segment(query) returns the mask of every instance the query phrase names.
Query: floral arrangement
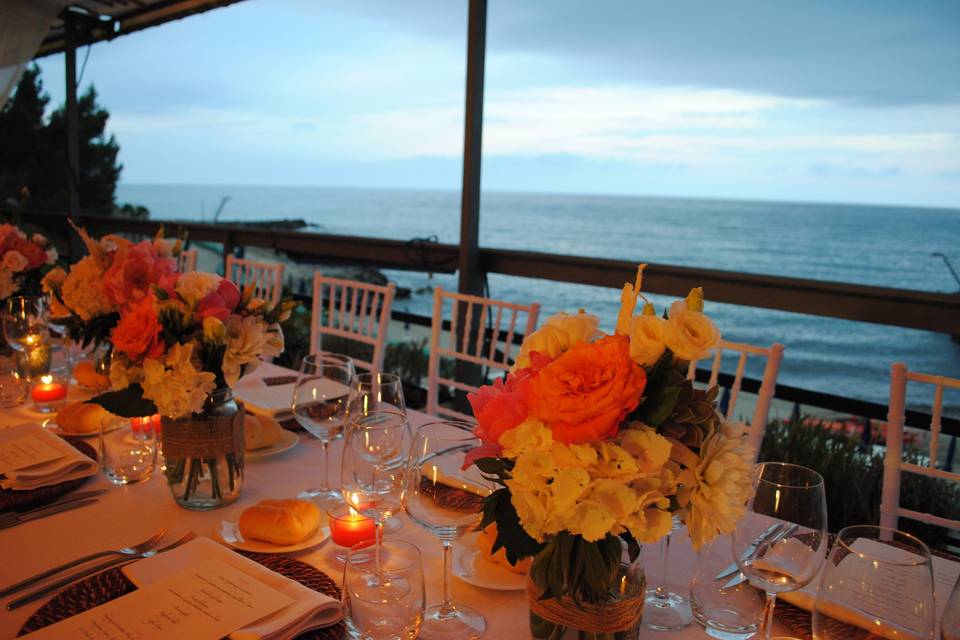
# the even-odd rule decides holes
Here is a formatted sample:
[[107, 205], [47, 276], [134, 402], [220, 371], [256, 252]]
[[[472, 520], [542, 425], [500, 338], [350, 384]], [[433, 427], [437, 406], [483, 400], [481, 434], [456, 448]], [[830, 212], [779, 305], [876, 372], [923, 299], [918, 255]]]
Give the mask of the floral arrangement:
[[172, 277], [176, 270], [175, 256], [179, 253], [181, 243], [164, 239], [161, 231], [155, 238], [135, 243], [117, 235], [108, 235], [96, 241], [83, 229], [74, 227], [86, 246], [88, 255], [71, 265], [68, 272], [58, 267], [51, 270], [43, 277], [42, 288], [51, 300], [51, 316], [64, 324], [70, 337], [84, 345], [105, 343], [119, 320], [121, 311], [150, 297], [163, 279]]
[[296, 303], [287, 300], [275, 306], [253, 296], [253, 286], [241, 293], [234, 283], [216, 274], [193, 272], [182, 274], [176, 273], [164, 278], [151, 294], [121, 309], [118, 321], [110, 335], [114, 350], [110, 373], [112, 391], [95, 399], [117, 415], [148, 415], [157, 412], [171, 419], [183, 418], [201, 412], [211, 392], [234, 385], [241, 376], [255, 368], [263, 357], [277, 356], [282, 352], [284, 344], [280, 322], [286, 320]]
[[[674, 302], [661, 318], [640, 293], [643, 264], [634, 285], [625, 284], [614, 335], [601, 333], [598, 317], [584, 313], [555, 315], [525, 339], [510, 374], [468, 396], [478, 423], [475, 432], [483, 444], [468, 455], [467, 465], [472, 464], [501, 486], [486, 499], [481, 529], [495, 522], [498, 530], [493, 552], [503, 547], [510, 562], [534, 555], [530, 576], [542, 599], [570, 596], [576, 601], [602, 602], [610, 593], [621, 562], [622, 540], [635, 560], [640, 543], [653, 543], [670, 532], [674, 515], [687, 524], [695, 549], [719, 534], [731, 533], [751, 493], [751, 457], [742, 441], [743, 425], [725, 423], [714, 407], [718, 389], [698, 390], [686, 377], [689, 361], [705, 358], [721, 339], [718, 331], [703, 309], [702, 289], [693, 289], [685, 300]], [[638, 296], [646, 302], [635, 316]]]
[[28, 295], [38, 295], [41, 290], [41, 282], [43, 275], [51, 269], [58, 259], [57, 249], [52, 246], [46, 237], [38, 233], [29, 236], [16, 226], [9, 224], [0, 224], [0, 301], [15, 294]]

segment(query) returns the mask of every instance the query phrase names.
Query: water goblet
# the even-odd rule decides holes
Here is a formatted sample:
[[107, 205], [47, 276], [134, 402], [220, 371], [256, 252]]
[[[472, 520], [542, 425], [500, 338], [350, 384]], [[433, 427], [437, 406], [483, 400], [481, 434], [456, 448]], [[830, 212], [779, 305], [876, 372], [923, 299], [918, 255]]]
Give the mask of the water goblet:
[[398, 375], [390, 373], [380, 373], [366, 372], [356, 375], [356, 396], [355, 401], [358, 412], [363, 413], [378, 409], [387, 409], [402, 412], [406, 411], [402, 382]]
[[334, 509], [343, 502], [339, 491], [330, 488], [328, 476], [329, 456], [329, 445], [332, 440], [342, 437], [353, 395], [353, 381], [355, 370], [352, 361], [348, 358], [331, 354], [320, 353], [307, 356], [303, 359], [294, 390], [291, 409], [295, 419], [302, 427], [321, 442], [323, 452], [320, 474], [320, 486], [303, 492], [298, 496], [305, 499], [316, 499], [326, 511]]
[[[774, 608], [778, 593], [797, 590], [809, 583], [818, 573], [823, 563], [827, 548], [827, 512], [823, 478], [818, 473], [805, 467], [784, 463], [769, 462], [756, 465], [753, 482], [754, 494], [732, 536], [733, 554], [741, 571], [753, 585], [767, 593], [760, 633], [765, 640], [770, 640]], [[767, 538], [766, 532], [778, 524], [791, 534]]]
[[444, 420], [424, 425], [417, 429], [407, 461], [401, 500], [403, 508], [413, 521], [438, 537], [443, 545], [443, 601], [427, 608], [420, 636], [427, 640], [441, 638], [479, 638], [486, 628], [486, 621], [480, 612], [453, 602], [451, 593], [452, 543], [467, 532], [475, 530], [482, 517], [484, 500], [495, 488], [474, 465], [464, 468], [465, 454], [480, 445], [480, 440], [472, 433], [472, 424], [451, 420]]
[[45, 299], [38, 296], [14, 296], [7, 299], [3, 308], [2, 320], [4, 337], [11, 348], [21, 352], [29, 352], [39, 346], [48, 343], [48, 330], [49, 312]]
[[384, 521], [400, 509], [399, 493], [401, 488], [403, 452], [408, 441], [409, 427], [405, 413], [386, 410], [373, 410], [352, 420], [346, 434], [341, 467], [341, 491], [346, 502], [360, 514], [374, 520], [375, 528], [375, 553], [379, 556], [382, 542]]
[[926, 545], [912, 535], [896, 530], [870, 525], [849, 526], [839, 532], [823, 571], [812, 615], [813, 635], [820, 640], [864, 640], [878, 636], [890, 638], [912, 638], [930, 640], [934, 638], [935, 612], [932, 567], [930, 553]]
[[420, 552], [413, 544], [392, 540], [384, 544], [385, 552], [379, 564], [368, 550], [370, 542], [360, 543], [348, 551], [344, 564], [342, 606], [347, 633], [352, 637], [375, 640], [397, 639], [412, 640], [417, 637], [423, 619], [425, 603], [425, 587]]

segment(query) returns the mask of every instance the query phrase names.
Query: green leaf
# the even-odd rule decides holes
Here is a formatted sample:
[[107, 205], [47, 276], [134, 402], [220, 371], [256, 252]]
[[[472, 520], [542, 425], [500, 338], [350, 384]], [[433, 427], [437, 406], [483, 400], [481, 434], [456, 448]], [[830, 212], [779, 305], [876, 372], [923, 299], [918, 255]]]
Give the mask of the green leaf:
[[518, 516], [511, 502], [509, 490], [502, 488], [489, 495], [485, 500], [484, 517], [480, 526], [496, 521], [498, 533], [491, 551], [495, 552], [504, 547], [509, 563], [516, 564], [520, 559], [538, 554], [546, 546], [528, 535], [521, 524]]
[[667, 387], [660, 390], [654, 395], [648, 396], [646, 401], [642, 404], [638, 413], [638, 418], [646, 424], [655, 428], [659, 426], [669, 418], [675, 407], [681, 391], [681, 387]]
[[122, 390], [105, 392], [85, 402], [99, 405], [111, 413], [123, 417], [129, 418], [153, 415], [158, 411], [156, 405], [150, 400], [144, 398], [142, 387], [138, 384], [132, 384]]

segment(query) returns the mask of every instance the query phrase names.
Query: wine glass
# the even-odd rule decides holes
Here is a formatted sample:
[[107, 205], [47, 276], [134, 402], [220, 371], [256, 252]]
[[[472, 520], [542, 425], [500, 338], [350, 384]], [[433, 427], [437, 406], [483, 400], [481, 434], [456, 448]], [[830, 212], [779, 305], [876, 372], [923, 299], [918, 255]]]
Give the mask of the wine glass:
[[421, 634], [422, 638], [479, 638], [487, 627], [482, 613], [452, 602], [451, 589], [452, 547], [454, 541], [466, 533], [475, 530], [482, 518], [484, 499], [495, 489], [474, 465], [464, 468], [464, 455], [482, 443], [472, 432], [473, 424], [452, 420], [445, 420], [422, 425], [416, 432], [407, 461], [401, 502], [404, 509], [413, 521], [440, 538], [443, 546], [443, 601], [427, 608]]
[[351, 360], [343, 356], [324, 353], [317, 353], [304, 357], [294, 389], [291, 410], [297, 422], [322, 443], [323, 454], [319, 487], [306, 490], [298, 496], [307, 499], [314, 498], [328, 511], [343, 503], [339, 491], [330, 489], [328, 477], [329, 445], [332, 440], [341, 437], [348, 417], [353, 394], [353, 381], [355, 370]]
[[773, 614], [777, 593], [799, 590], [815, 577], [823, 564], [827, 548], [827, 512], [823, 478], [818, 473], [805, 467], [784, 463], [769, 462], [756, 465], [753, 482], [754, 494], [732, 536], [733, 554], [741, 571], [750, 581], [752, 585], [766, 592], [766, 601], [761, 630], [763, 639], [770, 640]]
[[379, 558], [381, 548], [384, 521], [400, 508], [399, 496], [402, 480], [403, 453], [409, 441], [409, 426], [405, 413], [384, 409], [368, 411], [352, 420], [346, 434], [341, 467], [341, 491], [346, 502], [360, 514], [373, 519], [376, 527], [375, 540], [375, 552]]
[[357, 392], [355, 401], [358, 412], [363, 413], [377, 409], [390, 409], [401, 412], [406, 412], [402, 382], [398, 374], [367, 372], [356, 375], [356, 388]]
[[[393, 410], [405, 413], [406, 410], [402, 382], [399, 376], [391, 373], [364, 372], [356, 375], [356, 397], [353, 410], [355, 415], [363, 415], [373, 410], [382, 409]], [[402, 528], [402, 522], [398, 517], [389, 516], [385, 522], [383, 531], [392, 532]]]
[[3, 330], [5, 338], [10, 347], [17, 351], [28, 352], [47, 342], [48, 338], [48, 330], [49, 312], [45, 298], [36, 296], [15, 296], [7, 299], [3, 309]]
[[864, 640], [877, 637], [912, 638], [930, 640], [934, 639], [935, 615], [933, 580], [930, 552], [926, 545], [912, 535], [892, 529], [870, 525], [849, 526], [839, 532], [823, 572], [812, 615], [813, 635], [819, 640]]

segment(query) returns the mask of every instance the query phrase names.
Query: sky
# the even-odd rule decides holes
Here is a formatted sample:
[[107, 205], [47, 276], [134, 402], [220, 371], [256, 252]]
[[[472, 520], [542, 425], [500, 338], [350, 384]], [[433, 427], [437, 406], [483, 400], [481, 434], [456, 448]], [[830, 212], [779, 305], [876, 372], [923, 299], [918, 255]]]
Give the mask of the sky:
[[[960, 4], [952, 0], [915, 2], [883, 0], [653, 1], [489, 0], [482, 175], [485, 190], [625, 194], [960, 207]], [[123, 183], [294, 185], [460, 189], [462, 168], [467, 0], [248, 0], [90, 47], [80, 91], [93, 84], [110, 115], [109, 130], [119, 141]], [[43, 79], [55, 105], [63, 101], [63, 55], [41, 59]]]

